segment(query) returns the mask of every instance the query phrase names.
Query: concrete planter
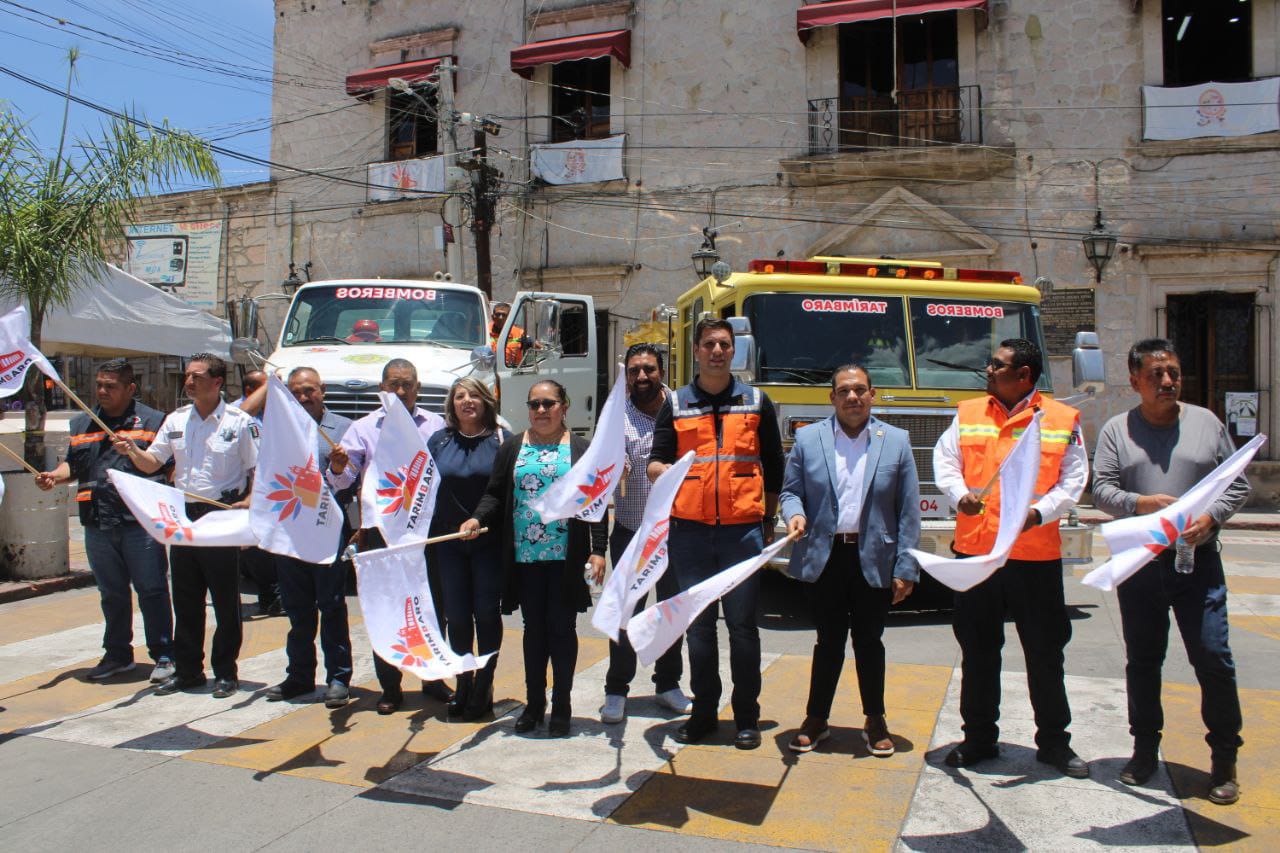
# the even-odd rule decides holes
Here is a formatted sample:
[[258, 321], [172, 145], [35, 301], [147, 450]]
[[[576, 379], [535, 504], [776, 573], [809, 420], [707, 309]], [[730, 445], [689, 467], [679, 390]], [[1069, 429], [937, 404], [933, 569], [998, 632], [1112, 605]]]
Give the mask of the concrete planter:
[[63, 487], [44, 492], [37, 488], [31, 475], [25, 472], [3, 473], [5, 493], [0, 509], [0, 580], [23, 580], [61, 576], [69, 573], [68, 513], [70, 489]]

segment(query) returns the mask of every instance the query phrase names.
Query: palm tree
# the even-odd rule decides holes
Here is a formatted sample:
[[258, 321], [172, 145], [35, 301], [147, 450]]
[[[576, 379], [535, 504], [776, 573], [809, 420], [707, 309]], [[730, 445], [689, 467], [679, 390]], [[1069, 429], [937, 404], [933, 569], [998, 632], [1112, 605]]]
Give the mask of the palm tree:
[[[65, 109], [57, 152], [51, 159], [39, 146], [25, 124], [9, 111], [0, 115], [0, 292], [24, 302], [31, 316], [31, 343], [40, 348], [44, 319], [51, 308], [66, 306], [82, 283], [92, 280], [111, 257], [112, 245], [124, 237], [124, 228], [134, 217], [141, 199], [170, 189], [179, 178], [189, 177], [217, 184], [221, 176], [209, 144], [188, 132], [171, 130], [165, 122], [157, 127], [129, 116], [112, 119], [94, 139], [78, 140], [66, 152], [67, 116]], [[30, 463], [43, 466], [45, 414], [42, 374], [31, 369], [22, 395], [27, 404], [24, 454]], [[77, 54], [69, 52], [68, 105]]]

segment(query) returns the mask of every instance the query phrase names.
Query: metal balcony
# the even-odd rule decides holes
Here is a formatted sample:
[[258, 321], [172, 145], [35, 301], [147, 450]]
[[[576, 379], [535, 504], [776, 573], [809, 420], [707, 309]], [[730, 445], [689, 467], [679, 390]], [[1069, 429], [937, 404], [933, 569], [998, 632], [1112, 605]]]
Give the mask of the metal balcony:
[[982, 144], [981, 93], [979, 85], [904, 91], [899, 93], [897, 102], [884, 95], [816, 99], [809, 101], [809, 155], [884, 148], [921, 147], [959, 143]]

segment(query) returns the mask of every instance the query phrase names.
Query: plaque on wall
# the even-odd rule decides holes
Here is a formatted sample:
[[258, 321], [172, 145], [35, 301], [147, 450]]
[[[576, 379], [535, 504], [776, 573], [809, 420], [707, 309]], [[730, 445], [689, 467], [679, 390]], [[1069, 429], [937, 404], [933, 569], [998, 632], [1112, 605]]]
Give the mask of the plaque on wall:
[[1069, 357], [1074, 344], [1075, 334], [1079, 331], [1092, 331], [1096, 329], [1095, 312], [1095, 291], [1091, 288], [1059, 289], [1041, 300], [1041, 317], [1047, 355], [1055, 357]]

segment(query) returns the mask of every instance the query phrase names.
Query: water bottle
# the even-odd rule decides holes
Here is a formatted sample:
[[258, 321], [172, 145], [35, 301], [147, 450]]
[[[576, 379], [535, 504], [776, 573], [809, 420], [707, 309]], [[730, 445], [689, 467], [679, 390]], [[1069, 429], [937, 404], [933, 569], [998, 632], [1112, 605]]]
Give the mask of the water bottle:
[[1175, 551], [1174, 568], [1177, 573], [1186, 574], [1190, 574], [1194, 571], [1195, 563], [1195, 547], [1186, 542], [1184, 538], [1180, 537], [1176, 540], [1175, 547]]

